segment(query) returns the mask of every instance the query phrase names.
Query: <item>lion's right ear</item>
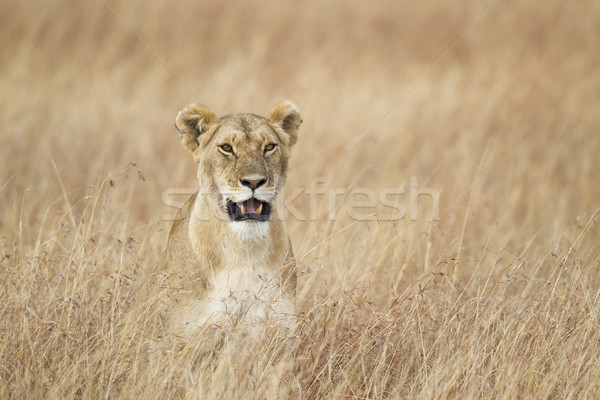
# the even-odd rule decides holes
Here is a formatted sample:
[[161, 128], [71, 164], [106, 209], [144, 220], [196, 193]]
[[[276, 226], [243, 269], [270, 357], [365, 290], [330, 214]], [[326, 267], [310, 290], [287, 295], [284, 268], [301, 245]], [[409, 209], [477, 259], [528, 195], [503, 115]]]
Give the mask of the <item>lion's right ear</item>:
[[213, 128], [217, 126], [220, 121], [218, 117], [208, 108], [201, 104], [191, 104], [183, 110], [179, 112], [176, 118], [175, 124], [181, 135], [182, 143], [190, 152], [194, 153], [199, 146], [204, 136], [211, 136], [205, 134], [210, 132]]

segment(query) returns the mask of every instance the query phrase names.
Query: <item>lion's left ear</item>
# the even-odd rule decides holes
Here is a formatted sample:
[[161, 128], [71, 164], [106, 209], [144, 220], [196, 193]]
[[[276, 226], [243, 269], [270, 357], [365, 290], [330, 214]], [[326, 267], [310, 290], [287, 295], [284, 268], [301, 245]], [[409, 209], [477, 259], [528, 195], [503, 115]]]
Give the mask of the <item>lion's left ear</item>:
[[296, 143], [298, 131], [302, 120], [298, 109], [290, 101], [282, 101], [273, 108], [270, 113], [268, 119], [270, 123], [288, 135], [288, 145], [291, 147]]

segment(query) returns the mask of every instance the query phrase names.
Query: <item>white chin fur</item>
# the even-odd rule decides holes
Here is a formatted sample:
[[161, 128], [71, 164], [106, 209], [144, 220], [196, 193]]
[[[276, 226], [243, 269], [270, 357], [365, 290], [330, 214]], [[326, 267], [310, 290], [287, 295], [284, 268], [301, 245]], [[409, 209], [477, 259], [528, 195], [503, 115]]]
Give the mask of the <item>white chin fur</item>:
[[254, 240], [266, 237], [269, 231], [270, 227], [270, 221], [232, 221], [228, 223], [231, 230], [243, 240]]

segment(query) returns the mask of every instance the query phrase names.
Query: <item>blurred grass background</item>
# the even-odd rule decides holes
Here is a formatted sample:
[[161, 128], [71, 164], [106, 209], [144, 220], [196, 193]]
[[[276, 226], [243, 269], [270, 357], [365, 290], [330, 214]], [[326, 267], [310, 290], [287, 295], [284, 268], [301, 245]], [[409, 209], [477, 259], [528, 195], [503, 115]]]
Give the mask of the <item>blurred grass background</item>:
[[[586, 368], [598, 361], [598, 283], [600, 231], [593, 214], [600, 206], [598, 177], [600, 146], [600, 2], [473, 1], [377, 2], [342, 1], [279, 3], [256, 0], [223, 4], [217, 1], [125, 2], [40, 1], [0, 3], [0, 128], [0, 228], [2, 323], [0, 330], [0, 394], [18, 397], [86, 397], [143, 394], [163, 398], [191, 395], [194, 384], [156, 370], [144, 376], [143, 361], [130, 362], [131, 353], [142, 359], [148, 339], [141, 328], [152, 329], [148, 318], [134, 324], [143, 341], [131, 352], [118, 353], [131, 340], [132, 310], [154, 295], [137, 289], [149, 277], [165, 243], [173, 210], [163, 203], [164, 190], [195, 187], [195, 165], [181, 145], [174, 124], [176, 112], [192, 102], [204, 102], [218, 114], [249, 112], [265, 115], [281, 98], [294, 100], [304, 116], [300, 139], [293, 152], [286, 194], [309, 188], [316, 178], [323, 178], [325, 190], [366, 188], [377, 194], [388, 188], [405, 188], [415, 176], [420, 186], [440, 192], [440, 219], [430, 222], [431, 205], [423, 196], [418, 221], [352, 221], [340, 196], [333, 221], [329, 217], [329, 196], [319, 197], [314, 208], [308, 195], [299, 196], [294, 205], [308, 220], [286, 217], [300, 270], [299, 303], [306, 327], [300, 330], [298, 354], [286, 366], [294, 365], [295, 389], [275, 396], [310, 398], [342, 396], [452, 398], [479, 397], [488, 392], [498, 397], [588, 397], [598, 393], [598, 373]], [[482, 333], [478, 317], [492, 324], [517, 310], [529, 310], [535, 314], [503, 329], [507, 348]], [[462, 336], [440, 339], [457, 328], [457, 305], [493, 301], [491, 308], [473, 310]], [[548, 369], [511, 365], [524, 331], [541, 341], [529, 346], [530, 358]], [[395, 332], [368, 351], [363, 347], [385, 315]], [[504, 355], [476, 365], [474, 336]], [[356, 308], [357, 313], [341, 312], [333, 327], [317, 313], [334, 303]], [[249, 398], [265, 396], [262, 380], [246, 392], [213, 392]], [[365, 360], [339, 355], [362, 354], [377, 362], [372, 375], [363, 371]], [[399, 341], [412, 350], [389, 357], [389, 346]], [[397, 310], [398, 301], [424, 314]], [[120, 320], [109, 333], [94, 329]], [[550, 325], [561, 338], [545, 336]], [[224, 374], [211, 377], [225, 386]], [[327, 347], [329, 356], [312, 357]], [[90, 362], [103, 366], [95, 375]], [[142, 381], [158, 389], [150, 394]], [[561, 346], [574, 357], [564, 359]], [[364, 214], [389, 211], [379, 207]]]

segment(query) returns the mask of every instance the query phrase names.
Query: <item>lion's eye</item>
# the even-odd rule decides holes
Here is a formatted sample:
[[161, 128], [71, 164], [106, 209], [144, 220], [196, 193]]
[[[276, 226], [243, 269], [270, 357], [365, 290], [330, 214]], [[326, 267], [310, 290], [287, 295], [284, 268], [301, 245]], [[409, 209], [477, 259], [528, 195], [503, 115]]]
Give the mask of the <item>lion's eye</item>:
[[220, 148], [223, 152], [228, 153], [233, 153], [233, 150], [231, 146], [227, 144], [224, 144], [220, 146]]
[[276, 145], [277, 144], [269, 144], [265, 146], [264, 150], [265, 154], [267, 152], [269, 152], [275, 149]]

